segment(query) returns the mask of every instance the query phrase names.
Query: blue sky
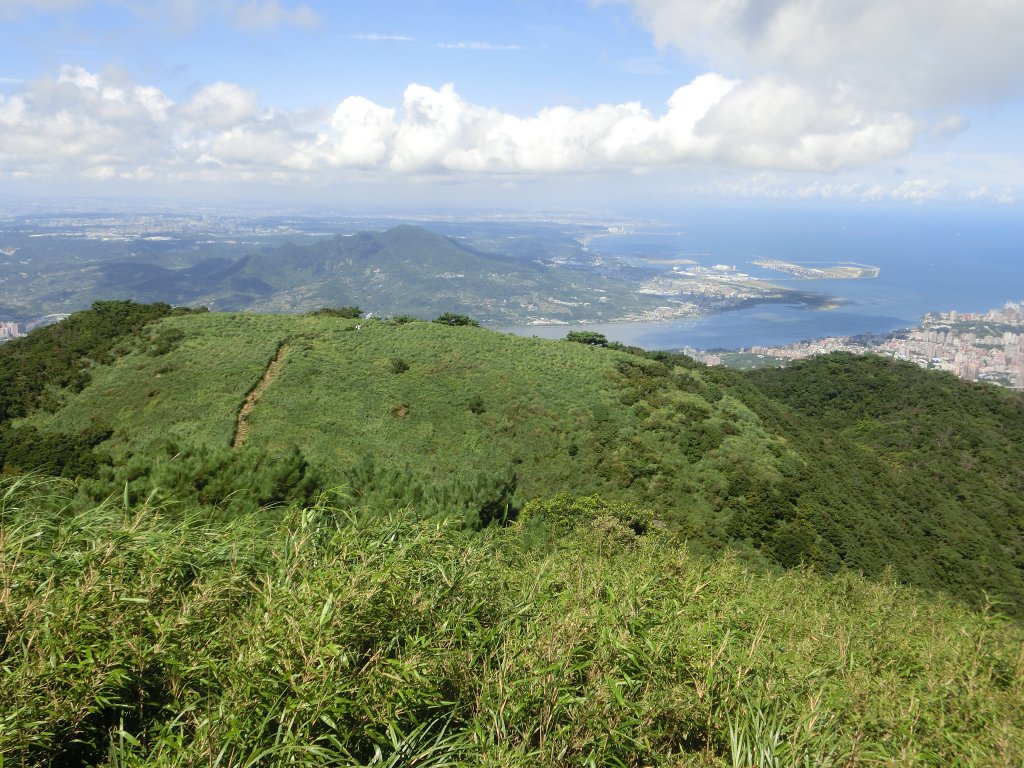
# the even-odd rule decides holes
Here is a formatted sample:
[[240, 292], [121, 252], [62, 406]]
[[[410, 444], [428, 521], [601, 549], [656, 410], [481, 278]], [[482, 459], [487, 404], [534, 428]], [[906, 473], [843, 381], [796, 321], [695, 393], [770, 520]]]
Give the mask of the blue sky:
[[270, 0], [0, 0], [0, 190], [7, 193], [241, 197], [366, 205], [609, 208], [700, 199], [767, 199], [1018, 206], [1024, 194], [1024, 4], [1002, 0], [864, 0], [665, 0], [440, 2], [412, 0], [367, 3]]

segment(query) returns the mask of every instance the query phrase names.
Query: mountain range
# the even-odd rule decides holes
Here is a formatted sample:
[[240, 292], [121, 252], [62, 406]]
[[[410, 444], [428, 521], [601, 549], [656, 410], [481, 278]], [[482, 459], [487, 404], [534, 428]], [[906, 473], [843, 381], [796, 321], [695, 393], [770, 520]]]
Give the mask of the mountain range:
[[573, 317], [573, 308], [587, 304], [587, 315], [594, 319], [611, 319], [629, 308], [654, 306], [654, 299], [632, 293], [630, 284], [608, 279], [594, 270], [562, 260], [505, 255], [473, 248], [456, 239], [407, 224], [381, 232], [367, 231], [349, 235], [333, 235], [309, 245], [286, 244], [233, 258], [205, 258], [188, 267], [168, 268], [152, 261], [138, 262], [123, 260], [96, 264], [86, 269], [83, 279], [95, 282], [93, 293], [98, 297], [121, 296], [139, 301], [160, 301], [176, 304], [202, 304], [220, 310], [241, 310], [299, 312], [321, 307], [356, 304], [375, 314], [403, 313], [431, 317], [445, 311], [468, 312], [483, 321], [524, 322], [531, 314], [563, 319]]

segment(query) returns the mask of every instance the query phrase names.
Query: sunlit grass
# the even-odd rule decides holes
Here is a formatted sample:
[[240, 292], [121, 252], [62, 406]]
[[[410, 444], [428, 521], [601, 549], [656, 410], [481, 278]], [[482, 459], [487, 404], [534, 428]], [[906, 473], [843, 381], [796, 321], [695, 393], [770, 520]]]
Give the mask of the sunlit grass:
[[890, 583], [871, 583], [850, 574], [827, 579], [797, 569], [779, 578], [752, 574], [732, 559], [715, 562], [689, 555], [658, 529], [637, 534], [637, 510], [588, 501], [576, 525], [558, 511], [568, 500], [530, 507], [516, 526], [473, 533], [457, 523], [420, 519], [410, 511], [382, 515], [351, 507], [335, 494], [306, 509], [292, 508], [271, 525], [255, 514], [215, 524], [201, 508], [170, 511], [116, 499], [82, 512], [67, 506], [68, 487], [27, 477], [0, 488], [0, 702], [0, 753], [6, 765], [447, 765], [532, 766], [1019, 765], [1024, 756], [1024, 632], [993, 614], [977, 614]]
[[[120, 464], [139, 454], [151, 455], [155, 444], [229, 446], [233, 440], [239, 408], [282, 344], [287, 344], [288, 357], [248, 415], [246, 447], [282, 454], [297, 446], [328, 483], [353, 482], [353, 469], [370, 456], [377, 467], [397, 471], [445, 503], [445, 486], [467, 489], [484, 479], [516, 475], [520, 500], [566, 491], [656, 500], [667, 515], [708, 522], [712, 497], [725, 491], [724, 473], [735, 470], [735, 456], [741, 456], [752, 477], [774, 478], [775, 440], [761, 429], [752, 414], [735, 400], [680, 391], [655, 411], [625, 395], [618, 363], [669, 371], [663, 366], [610, 350], [504, 335], [473, 327], [450, 328], [427, 322], [395, 323], [334, 318], [210, 313], [163, 321], [151, 335], [182, 330], [183, 339], [157, 357], [146, 341], [108, 367], [95, 369], [91, 385], [54, 413], [37, 413], [31, 421], [44, 430], [78, 432], [100, 421], [115, 431], [105, 447]], [[698, 427], [712, 436], [685, 456], [679, 455], [678, 436]], [[699, 373], [685, 373], [695, 390], [702, 386]]]

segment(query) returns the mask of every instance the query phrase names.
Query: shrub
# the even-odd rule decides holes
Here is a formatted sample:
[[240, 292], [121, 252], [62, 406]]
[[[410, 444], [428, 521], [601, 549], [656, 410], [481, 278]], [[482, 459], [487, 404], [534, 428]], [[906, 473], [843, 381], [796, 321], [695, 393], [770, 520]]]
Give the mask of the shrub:
[[519, 525], [473, 532], [450, 521], [424, 520], [407, 510], [373, 515], [347, 508], [335, 493], [271, 519], [245, 513], [219, 523], [194, 506], [173, 514], [148, 498], [136, 507], [119, 497], [88, 508], [70, 508], [70, 485], [30, 477], [0, 482], [0, 569], [5, 579], [0, 687], [0, 759], [5, 765], [528, 766], [700, 766], [1021, 765], [1023, 741], [1021, 627], [891, 584], [873, 584], [848, 572], [830, 580], [800, 569], [781, 576], [753, 576], [731, 559], [713, 561], [695, 556], [668, 538], [637, 533], [627, 509], [595, 500], [564, 497], [532, 507], [578, 511], [589, 522], [530, 542]]
[[361, 309], [357, 306], [342, 306], [340, 307], [327, 307], [319, 309], [309, 313], [312, 316], [317, 316], [334, 317], [348, 319], [356, 319], [361, 317], [363, 313]]
[[605, 335], [596, 332], [588, 331], [570, 331], [565, 340], [585, 344], [591, 346], [600, 346], [604, 347], [608, 346], [608, 341]]
[[455, 326], [479, 326], [478, 322], [472, 319], [468, 315], [445, 312], [438, 316], [433, 322], [444, 325]]

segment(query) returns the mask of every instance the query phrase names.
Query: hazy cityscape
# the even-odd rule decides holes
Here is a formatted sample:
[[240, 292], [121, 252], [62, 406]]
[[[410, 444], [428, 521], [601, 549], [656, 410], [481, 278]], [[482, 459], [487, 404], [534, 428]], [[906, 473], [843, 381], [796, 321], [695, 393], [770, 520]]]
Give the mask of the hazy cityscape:
[[923, 368], [950, 372], [965, 380], [987, 382], [1014, 389], [1024, 389], [1024, 302], [1007, 302], [1004, 307], [981, 313], [964, 313], [953, 310], [928, 314], [913, 328], [882, 335], [828, 337], [771, 347], [756, 345], [733, 352], [686, 349], [687, 353], [708, 365], [726, 365], [745, 368], [784, 364], [790, 361], [840, 351], [861, 354], [872, 353], [912, 362]]

